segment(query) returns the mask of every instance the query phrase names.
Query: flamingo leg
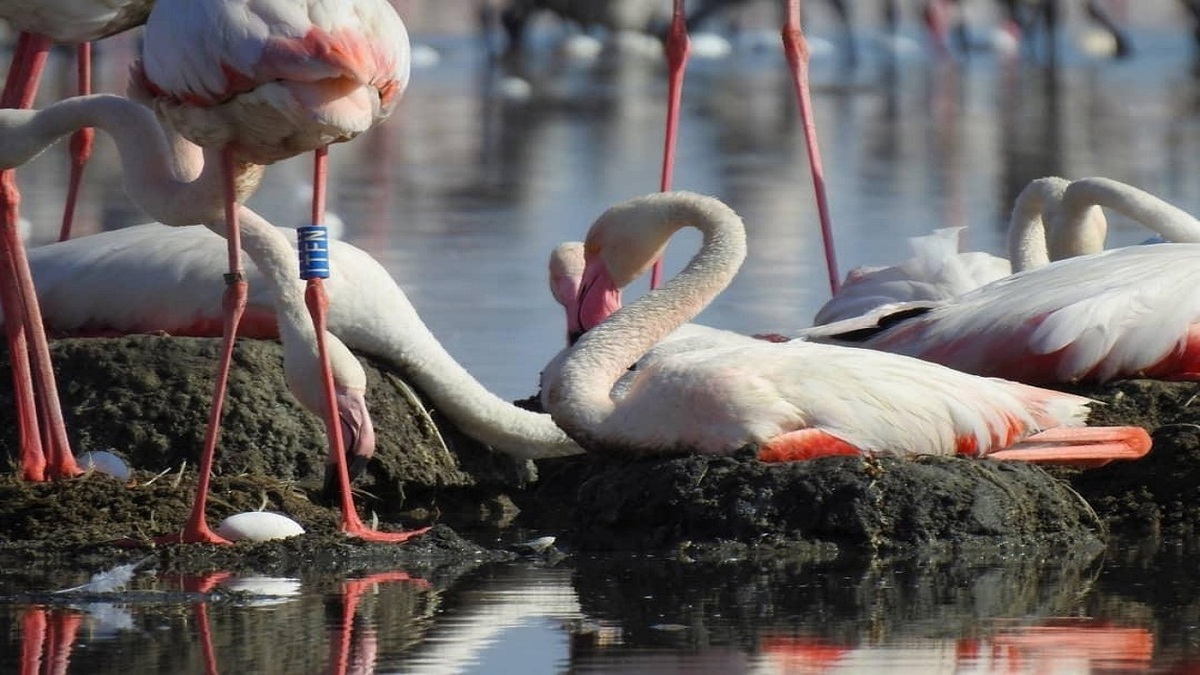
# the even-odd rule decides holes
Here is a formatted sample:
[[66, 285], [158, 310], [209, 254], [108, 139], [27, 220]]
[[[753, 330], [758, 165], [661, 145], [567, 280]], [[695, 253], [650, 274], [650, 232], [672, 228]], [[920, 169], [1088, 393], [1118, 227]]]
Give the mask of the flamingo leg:
[[[342, 512], [342, 530], [347, 534], [367, 541], [401, 543], [427, 531], [429, 527], [403, 532], [382, 532], [370, 529], [361, 520], [354, 505], [343, 438], [337, 410], [335, 388], [326, 340], [328, 299], [321, 276], [308, 271], [302, 260], [302, 275], [307, 279], [305, 299], [315, 330], [322, 377], [322, 385], [325, 398], [325, 425], [331, 454], [335, 460], [340, 490], [340, 504]], [[314, 170], [313, 223], [323, 222], [325, 206], [325, 187], [327, 176], [327, 148], [321, 148], [315, 152]]]
[[231, 544], [228, 540], [218, 535], [208, 526], [205, 512], [217, 442], [219, 438], [221, 418], [238, 326], [247, 304], [248, 288], [241, 260], [241, 242], [234, 174], [234, 151], [227, 147], [222, 154], [224, 174], [226, 232], [229, 272], [226, 276], [226, 287], [223, 299], [224, 318], [222, 349], [199, 470], [199, 476], [193, 508], [182, 533], [157, 538], [156, 543], [194, 543]]
[[[0, 300], [6, 316], [13, 317], [6, 329], [12, 363], [18, 418], [23, 477], [33, 480], [73, 476], [83, 473], [75, 461], [67, 438], [46, 337], [26, 254], [17, 229], [20, 196], [12, 170], [0, 171], [0, 288]], [[45, 36], [21, 33], [15, 50], [12, 71], [0, 96], [0, 106], [12, 108], [31, 107], [51, 43]]]
[[813, 118], [808, 72], [809, 50], [800, 22], [800, 0], [787, 0], [787, 15], [782, 32], [783, 47], [792, 75], [801, 117], [818, 210], [831, 294], [836, 294], [840, 284], [826, 192], [824, 175]]
[[[94, 128], [88, 127], [76, 131], [72, 136], [70, 143], [71, 167], [67, 194], [58, 241], [66, 241], [70, 236], [84, 168], [91, 155], [94, 141]], [[92, 93], [91, 80], [91, 42], [85, 42], [77, 45], [77, 63], [78, 93], [81, 97]]]
[[[679, 108], [681, 100], [683, 78], [690, 50], [690, 41], [687, 30], [684, 0], [674, 0], [673, 15], [664, 46], [668, 67], [668, 96], [663, 161], [660, 183], [660, 191], [671, 190], [678, 132]], [[655, 289], [660, 285], [662, 273], [662, 259], [655, 261], [652, 267], [650, 287]]]

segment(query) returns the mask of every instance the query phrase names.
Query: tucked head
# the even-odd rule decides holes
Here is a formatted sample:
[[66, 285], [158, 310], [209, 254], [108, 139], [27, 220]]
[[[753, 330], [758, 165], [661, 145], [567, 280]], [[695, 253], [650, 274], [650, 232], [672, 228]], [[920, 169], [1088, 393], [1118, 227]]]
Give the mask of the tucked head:
[[[330, 334], [325, 334], [333, 375], [336, 407], [351, 479], [363, 471], [374, 453], [376, 440], [373, 424], [365, 398], [366, 374], [360, 362], [340, 340]], [[293, 352], [292, 346], [300, 341], [289, 340], [284, 361], [285, 378], [290, 390], [304, 407], [325, 420], [325, 404], [319, 363], [313, 344], [312, 351], [302, 345]], [[335, 495], [337, 490], [337, 475], [334, 469], [335, 458], [330, 457], [326, 468], [325, 491], [327, 495]]]

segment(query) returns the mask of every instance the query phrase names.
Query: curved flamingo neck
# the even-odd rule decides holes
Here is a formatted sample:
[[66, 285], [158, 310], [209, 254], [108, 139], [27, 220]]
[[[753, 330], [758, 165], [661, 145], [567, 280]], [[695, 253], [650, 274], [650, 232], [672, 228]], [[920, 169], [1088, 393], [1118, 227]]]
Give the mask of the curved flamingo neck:
[[[214, 151], [202, 150], [164, 129], [151, 110], [125, 97], [101, 94], [67, 99], [40, 110], [3, 110], [0, 114], [0, 166], [14, 167], [30, 160], [59, 139], [85, 127], [98, 127], [113, 137], [120, 153], [126, 189], [131, 199], [151, 217], [169, 225], [186, 225], [224, 220], [221, 161]], [[246, 165], [238, 169], [239, 192], [242, 196], [257, 186], [259, 172]]]
[[1091, 177], [1072, 182], [1063, 195], [1064, 231], [1077, 232], [1085, 228], [1088, 207], [1100, 206], [1113, 210], [1139, 223], [1173, 242], [1200, 243], [1200, 223], [1185, 211], [1147, 192], [1119, 181], [1101, 177]]
[[[472, 438], [516, 457], [533, 458], [578, 454], [582, 450], [547, 415], [522, 409], [492, 393], [449, 354], [424, 323], [402, 290], [385, 270], [367, 255], [361, 261], [335, 256], [333, 261], [346, 260], [359, 266], [358, 275], [362, 288], [354, 293], [338, 293], [339, 301], [331, 306], [331, 313], [338, 316], [338, 336], [357, 350], [383, 359], [399, 369], [406, 380], [419, 390], [439, 412]], [[330, 283], [336, 283], [337, 269]]]
[[[626, 203], [635, 207], [622, 214], [629, 222], [614, 222], [608, 212], [593, 227], [592, 236], [600, 226], [627, 228], [636, 237], [644, 238], [644, 251], [660, 250], [674, 233], [685, 226], [694, 226], [704, 235], [701, 248], [682, 271], [665, 284], [612, 314], [608, 319], [585, 333], [563, 362], [559, 377], [550, 384], [549, 396], [555, 421], [574, 436], [625, 435], [631, 430], [618, 428], [603, 431], [611, 422], [618, 406], [609, 394], [626, 370], [671, 331], [695, 317], [710, 301], [729, 285], [746, 256], [745, 228], [736, 213], [718, 200], [689, 193], [662, 193]], [[653, 261], [652, 257], [646, 260], [620, 260], [627, 268], [646, 267]], [[592, 264], [605, 264], [602, 252]], [[633, 277], [623, 274], [613, 277], [622, 280]]]
[[1070, 182], [1065, 179], [1056, 177], [1044, 177], [1030, 182], [1018, 195], [1015, 201], [1008, 232], [1008, 250], [1013, 272], [1044, 266], [1051, 262], [1047, 244], [1048, 239], [1044, 215], [1050, 205], [1058, 203]]

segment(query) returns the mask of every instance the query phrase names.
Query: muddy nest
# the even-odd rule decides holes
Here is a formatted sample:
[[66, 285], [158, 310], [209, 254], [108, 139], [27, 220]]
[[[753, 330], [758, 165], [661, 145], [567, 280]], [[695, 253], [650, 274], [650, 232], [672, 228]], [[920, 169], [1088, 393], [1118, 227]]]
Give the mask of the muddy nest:
[[[783, 550], [821, 555], [848, 548], [883, 552], [935, 546], [1010, 546], [1098, 540], [1108, 527], [1188, 534], [1198, 521], [1200, 429], [1191, 423], [1195, 385], [1135, 381], [1087, 392], [1108, 402], [1095, 413], [1101, 424], [1139, 424], [1155, 430], [1156, 447], [1149, 459], [1085, 473], [1048, 472], [1036, 467], [940, 457], [916, 460], [841, 458], [768, 466], [748, 456], [694, 457], [632, 462], [583, 457], [529, 463], [512, 460], [462, 436], [414, 393], [394, 368], [368, 360], [369, 402], [379, 438], [377, 452], [358, 488], [357, 501], [365, 521], [377, 516], [380, 529], [405, 529], [440, 524], [433, 532], [403, 547], [361, 545], [338, 535], [338, 513], [319, 492], [327, 452], [320, 423], [295, 403], [283, 384], [280, 347], [272, 342], [241, 340], [237, 347], [208, 516], [213, 524], [231, 513], [261, 508], [287, 513], [304, 525], [310, 534], [285, 544], [234, 547], [240, 556], [283, 564], [331, 563], [356, 557], [416, 555], [478, 556], [481, 550], [456, 534], [490, 545], [519, 531], [558, 535], [561, 547], [586, 550], [670, 551], [691, 556], [765, 553]], [[17, 480], [15, 466], [0, 479], [0, 551], [77, 558], [120, 538], [139, 540], [179, 530], [187, 515], [209, 407], [218, 341], [148, 335], [121, 338], [57, 340], [52, 346], [69, 431], [76, 450], [113, 449], [137, 469], [129, 485], [98, 475], [34, 486]], [[0, 447], [15, 458], [16, 436], [10, 377], [0, 377]], [[159, 556], [195, 556], [190, 565], [228, 563], [209, 547], [178, 547]]]

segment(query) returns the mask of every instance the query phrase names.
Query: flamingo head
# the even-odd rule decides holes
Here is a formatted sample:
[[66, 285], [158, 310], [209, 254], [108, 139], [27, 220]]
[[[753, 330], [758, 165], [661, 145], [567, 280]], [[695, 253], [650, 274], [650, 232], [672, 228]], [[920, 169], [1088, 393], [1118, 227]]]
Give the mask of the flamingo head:
[[[352, 481], [365, 470], [374, 453], [376, 441], [374, 429], [365, 398], [365, 390], [345, 387], [335, 387], [336, 407], [344, 445], [349, 479]], [[323, 492], [328, 499], [338, 495], [340, 480], [334, 460], [331, 456], [327, 462], [324, 481]]]
[[576, 311], [580, 326], [586, 332], [621, 307], [620, 290], [648, 271], [655, 262], [662, 258], [668, 241], [676, 231], [699, 220], [717, 220], [737, 216], [719, 200], [689, 192], [677, 191], [654, 193], [625, 201], [606, 210], [591, 226], [584, 244], [584, 271], [581, 281]]
[[552, 250], [549, 262], [549, 282], [551, 292], [555, 299], [565, 309], [567, 321], [568, 344], [573, 344], [584, 331], [578, 309], [578, 296], [584, 269], [584, 244], [580, 242], [564, 242]]
[[[357, 358], [341, 340], [327, 332], [325, 338], [334, 385], [335, 420], [340, 426], [348, 471], [351, 480], [365, 469], [375, 450], [376, 436], [365, 396], [367, 382], [365, 370]], [[305, 408], [323, 420], [327, 420], [322, 371], [315, 342], [310, 332], [306, 340], [301, 322], [281, 321], [280, 332], [285, 347], [284, 360], [285, 379], [289, 389]], [[335, 463], [337, 458], [331, 455], [327, 460], [324, 491], [327, 496], [337, 496], [339, 480]]]

